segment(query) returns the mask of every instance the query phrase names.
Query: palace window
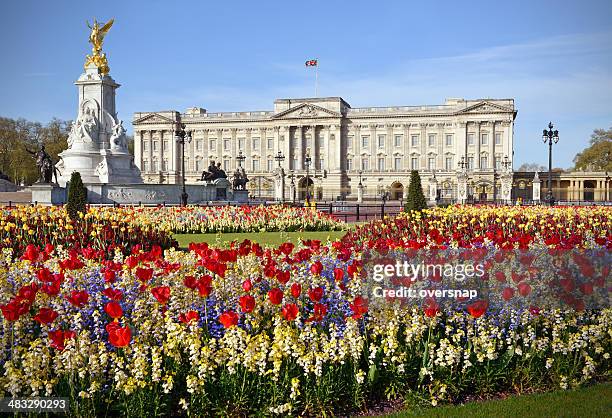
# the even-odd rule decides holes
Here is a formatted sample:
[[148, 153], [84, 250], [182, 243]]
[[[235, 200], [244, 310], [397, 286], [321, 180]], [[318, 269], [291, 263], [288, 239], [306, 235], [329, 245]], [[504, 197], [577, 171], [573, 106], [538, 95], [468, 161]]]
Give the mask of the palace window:
[[270, 172], [274, 170], [274, 162], [272, 158], [268, 158], [267, 161], [267, 171]]
[[378, 148], [384, 148], [385, 144], [386, 135], [378, 135]]
[[353, 160], [349, 158], [348, 160], [347, 158], [347, 170], [352, 170], [353, 168]]
[[325, 162], [324, 158], [320, 157], [319, 160], [319, 164], [318, 169], [323, 170], [324, 168], [324, 160]]
[[467, 166], [468, 170], [473, 170], [474, 168], [474, 157], [472, 156], [468, 156], [467, 161]]
[[202, 160], [200, 158], [196, 158], [195, 163], [195, 171], [198, 172], [202, 171]]
[[453, 142], [453, 135], [449, 134], [447, 134], [446, 137], [446, 146], [452, 146]]
[[228, 159], [224, 159], [223, 162], [223, 170], [227, 172], [230, 168], [230, 160]]
[[363, 171], [365, 171], [369, 170], [369, 159], [367, 158], [362, 158], [362, 167], [361, 167]]
[[153, 141], [153, 151], [157, 151], [158, 149], [158, 141]]
[[394, 159], [394, 170], [398, 171], [402, 170], [402, 159], [398, 157], [397, 157], [395, 158]]
[[435, 157], [429, 157], [428, 160], [428, 169], [431, 170], [435, 169]]
[[362, 148], [366, 148], [369, 147], [369, 136], [362, 136], [361, 139], [362, 139], [361, 144]]
[[494, 159], [494, 165], [496, 169], [500, 169], [501, 167], [501, 158], [499, 156], [495, 156]]
[[267, 147], [270, 151], [271, 150], [274, 148], [274, 142], [273, 138], [267, 138]]
[[436, 135], [434, 134], [430, 134], [428, 137], [428, 146], [435, 146], [436, 139]]
[[163, 148], [164, 150], [168, 150], [168, 142], [169, 141], [165, 140], [163, 142]]
[[403, 136], [401, 135], [395, 135], [394, 138], [394, 146], [396, 147], [400, 147], [402, 142]]
[[468, 145], [474, 145], [474, 135], [473, 133], [469, 133], [467, 137], [467, 141]]
[[163, 159], [162, 162], [162, 171], [166, 172], [168, 169], [168, 161], [167, 159]]
[[239, 138], [238, 141], [238, 150], [244, 150], [244, 140], [243, 138]]
[[252, 171], [254, 172], [258, 172], [259, 170], [259, 160], [257, 159], [253, 159], [252, 162]]
[[414, 170], [418, 170], [419, 166], [418, 165], [418, 158], [416, 157], [412, 157], [411, 160], [411, 169]]
[[259, 150], [259, 138], [253, 138], [252, 141], [253, 146], [253, 150]]
[[445, 162], [445, 169], [448, 171], [452, 171], [453, 169], [453, 157], [446, 157]]
[[488, 158], [485, 156], [481, 156], [480, 159], [480, 168], [483, 169], [487, 169], [488, 167]]
[[484, 133], [482, 134], [481, 135], [481, 145], [487, 145], [488, 143], [488, 134]]
[[501, 145], [502, 141], [502, 134], [500, 133], [495, 133], [495, 145]]
[[143, 141], [143, 151], [148, 151], [148, 141]]
[[[210, 140], [210, 150], [214, 152], [215, 150], [216, 152], [216, 140]], [[199, 150], [200, 150], [200, 148], [196, 148]]]
[[312, 147], [312, 143], [311, 136], [310, 134], [306, 134], [305, 139], [306, 137], [306, 146], [307, 148], [311, 148]]
[[378, 171], [384, 171], [385, 169], [385, 158], [378, 158]]
[[353, 143], [354, 137], [353, 135], [349, 135], [347, 138], [347, 149], [350, 150], [353, 148]]
[[143, 171], [148, 172], [149, 170], [149, 162], [148, 160], [144, 160], [143, 163]]
[[152, 162], [152, 170], [150, 171], [154, 172], [157, 172], [158, 170], [158, 164], [156, 159], [153, 159]]
[[223, 148], [226, 152], [227, 151], [230, 149], [230, 140], [228, 139], [224, 139], [223, 144]]
[[295, 170], [297, 169], [297, 162], [298, 162], [297, 158], [294, 157], [290, 162], [291, 164], [290, 169]]

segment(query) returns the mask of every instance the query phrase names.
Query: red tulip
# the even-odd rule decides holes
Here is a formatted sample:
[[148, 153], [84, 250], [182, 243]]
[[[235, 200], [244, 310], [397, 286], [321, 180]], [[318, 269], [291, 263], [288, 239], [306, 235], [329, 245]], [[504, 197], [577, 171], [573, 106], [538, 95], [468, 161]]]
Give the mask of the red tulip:
[[249, 313], [253, 311], [255, 306], [255, 299], [253, 296], [249, 295], [244, 295], [240, 297], [239, 301], [241, 308], [244, 313]]
[[239, 318], [238, 314], [230, 310], [225, 312], [219, 316], [219, 321], [226, 329], [236, 325], [238, 324], [238, 320]]
[[58, 317], [58, 313], [56, 312], [52, 309], [42, 307], [44, 308], [40, 308], [39, 313], [34, 316], [33, 319], [41, 324], [49, 324], [55, 320]]
[[26, 248], [26, 250], [22, 258], [31, 262], [32, 263], [39, 261], [40, 255], [40, 253], [38, 247], [32, 244], [28, 244]]
[[37, 271], [37, 278], [42, 282], [49, 282], [53, 281], [53, 276], [49, 269], [45, 267]]
[[282, 301], [284, 295], [282, 291], [278, 288], [274, 287], [276, 288], [272, 288], [268, 293], [268, 296], [271, 303], [275, 305], [279, 305]]
[[502, 271], [498, 271], [495, 273], [495, 277], [497, 281], [502, 283], [506, 282], [506, 277], [504, 272]]
[[436, 301], [432, 299], [428, 299], [425, 303], [423, 307], [424, 314], [428, 317], [435, 317], [439, 311], [439, 306], [437, 302]]
[[[21, 315], [20, 308], [21, 302], [13, 300], [7, 304], [0, 306], [0, 310], [1, 310], [4, 317], [7, 321], [16, 321]], [[28, 309], [29, 311], [29, 304]]]
[[319, 287], [308, 289], [308, 294], [311, 300], [315, 302], [318, 302], [323, 298], [324, 292], [323, 288], [319, 286]]
[[158, 287], [152, 288], [151, 291], [152, 295], [157, 299], [159, 303], [163, 304], [167, 303], [170, 297], [170, 287], [166, 286], [160, 286]]
[[[111, 327], [111, 330], [107, 332], [109, 332], [109, 341], [111, 345], [118, 348], [125, 347], [130, 344], [131, 340], [131, 330], [128, 326], [122, 327], [118, 325], [115, 327]], [[107, 325], [107, 330], [109, 328]]]
[[113, 319], [117, 319], [123, 316], [123, 311], [119, 303], [115, 302], [116, 301], [111, 301], [106, 304], [104, 309], [107, 314]]
[[355, 319], [360, 319], [368, 310], [368, 304], [367, 299], [366, 299], [361, 296], [357, 296], [356, 298], [355, 296], [354, 302], [349, 305], [353, 313], [352, 317]]
[[276, 275], [276, 277], [279, 282], [280, 283], [284, 285], [285, 284], [289, 281], [290, 277], [290, 272], [288, 271], [277, 270]]
[[149, 268], [142, 268], [140, 267], [136, 269], [136, 277], [141, 281], [144, 283], [152, 279], [153, 274], [153, 270]]
[[104, 272], [104, 278], [105, 282], [110, 284], [115, 282], [116, 278], [116, 273], [115, 271], [110, 269], [106, 269]]
[[187, 288], [193, 290], [195, 289], [197, 285], [197, 281], [195, 277], [190, 275], [184, 277], [183, 283]]
[[245, 292], [249, 292], [252, 288], [253, 287], [252, 282], [250, 279], [247, 279], [242, 283], [242, 287]]
[[57, 329], [59, 330], [50, 331], [48, 334], [51, 341], [50, 346], [60, 351], [62, 351], [65, 347], [65, 341], [73, 338], [76, 336], [76, 332], [69, 330], [65, 330]]
[[200, 278], [197, 283], [197, 288], [200, 296], [203, 297], [208, 297], [210, 294], [212, 290], [212, 277], [209, 275], [205, 275]]
[[530, 285], [526, 283], [522, 282], [524, 283], [519, 283], [518, 288], [517, 286], [520, 295], [524, 297], [528, 296], [531, 293], [532, 289]]
[[299, 310], [296, 304], [294, 303], [291, 303], [284, 305], [281, 311], [281, 312], [283, 316], [287, 321], [291, 321], [295, 320], [298, 314]]
[[112, 300], [118, 301], [122, 299], [123, 295], [123, 294], [120, 289], [107, 288], [101, 293], [107, 297]]
[[334, 275], [335, 281], [337, 281], [339, 282], [343, 280], [344, 276], [344, 270], [340, 268], [335, 268], [334, 271]]
[[321, 321], [326, 314], [327, 312], [327, 306], [323, 304], [319, 303], [315, 303], [314, 306], [313, 313], [313, 317], [310, 319], [316, 321]]
[[72, 305], [76, 307], [80, 307], [84, 305], [88, 301], [89, 297], [88, 293], [85, 291], [72, 291], [70, 296], [66, 298]]
[[484, 300], [480, 300], [473, 303], [467, 307], [467, 309], [471, 316], [475, 317], [473, 318], [478, 318], [482, 316], [486, 311], [488, 307], [488, 302]]
[[300, 296], [302, 289], [302, 288], [301, 284], [297, 283], [293, 283], [291, 287], [291, 293], [294, 298], [298, 298]]
[[285, 242], [278, 247], [280, 252], [288, 256], [289, 255], [290, 255], [294, 248], [295, 247], [294, 244], [293, 244], [289, 242]]
[[311, 273], [316, 276], [320, 275], [323, 270], [323, 264], [319, 261], [317, 261], [311, 265], [310, 270]]
[[507, 287], [503, 289], [502, 295], [503, 299], [507, 301], [513, 298], [514, 296], [514, 289], [510, 288], [511, 287]]
[[191, 310], [186, 313], [183, 313], [179, 314], [179, 321], [184, 322], [182, 323], [188, 324], [193, 321], [197, 321], [199, 320], [199, 316], [198, 312]]

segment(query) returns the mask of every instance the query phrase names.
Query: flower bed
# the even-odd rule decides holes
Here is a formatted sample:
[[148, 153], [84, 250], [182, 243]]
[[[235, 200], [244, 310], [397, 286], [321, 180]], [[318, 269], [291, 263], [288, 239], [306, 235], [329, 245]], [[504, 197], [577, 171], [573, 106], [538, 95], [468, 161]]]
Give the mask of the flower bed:
[[[366, 298], [363, 255], [366, 250], [392, 251], [462, 245], [473, 247], [500, 247], [509, 239], [515, 248], [568, 246], [567, 242], [604, 251], [610, 244], [610, 211], [595, 209], [561, 209], [551, 212], [556, 222], [574, 222], [561, 234], [548, 234], [551, 223], [529, 231], [530, 240], [518, 232], [526, 227], [513, 226], [505, 239], [485, 234], [492, 213], [457, 207], [454, 212], [437, 210], [425, 214], [428, 220], [411, 215], [391, 222], [367, 224], [356, 231], [354, 240], [333, 243], [305, 242], [297, 248], [288, 243], [271, 250], [246, 241], [223, 250], [192, 243], [189, 253], [171, 250], [134, 251], [129, 257], [117, 249], [112, 260], [96, 251], [29, 247], [17, 257], [5, 248], [0, 265], [1, 359], [5, 372], [0, 378], [0, 395], [69, 396], [73, 413], [87, 415], [111, 414], [136, 415], [188, 413], [195, 415], [319, 415], [354, 411], [384, 397], [434, 405], [503, 392], [572, 387], [610, 377], [612, 309], [525, 309], [470, 301], [454, 309], [409, 306], [399, 303], [370, 303]], [[523, 208], [512, 216], [540, 220], [543, 209]], [[603, 280], [596, 288], [609, 287], [609, 272], [598, 267], [590, 273]], [[568, 229], [581, 232], [582, 240], [574, 239]], [[503, 210], [496, 209], [502, 227]], [[417, 237], [411, 231], [424, 227]], [[448, 238], [458, 230], [463, 235]], [[559, 235], [559, 241], [544, 242]], [[450, 221], [457, 212], [461, 217]]]

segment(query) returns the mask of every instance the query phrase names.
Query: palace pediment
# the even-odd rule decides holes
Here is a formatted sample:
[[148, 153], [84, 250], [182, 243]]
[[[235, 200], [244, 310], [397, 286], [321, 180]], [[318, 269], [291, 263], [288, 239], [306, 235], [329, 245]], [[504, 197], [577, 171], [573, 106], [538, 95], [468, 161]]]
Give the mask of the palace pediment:
[[513, 109], [493, 103], [484, 101], [468, 107], [455, 113], [458, 114], [475, 114], [498, 113], [513, 113], [515, 109]]
[[133, 124], [163, 124], [172, 123], [170, 124], [176, 123], [171, 119], [156, 113], [151, 113], [133, 121]]
[[293, 119], [316, 118], [327, 118], [332, 117], [339, 118], [343, 116], [340, 113], [329, 110], [317, 105], [312, 104], [308, 103], [305, 103], [290, 109], [280, 112], [276, 114], [271, 118], [276, 119]]

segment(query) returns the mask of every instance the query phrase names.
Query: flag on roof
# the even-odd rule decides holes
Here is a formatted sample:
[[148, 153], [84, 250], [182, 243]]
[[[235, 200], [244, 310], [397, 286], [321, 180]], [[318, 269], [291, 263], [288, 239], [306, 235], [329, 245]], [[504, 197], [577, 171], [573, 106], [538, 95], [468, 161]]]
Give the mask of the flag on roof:
[[318, 66], [318, 60], [316, 59], [312, 59], [314, 60], [307, 60], [305, 63], [306, 66]]

